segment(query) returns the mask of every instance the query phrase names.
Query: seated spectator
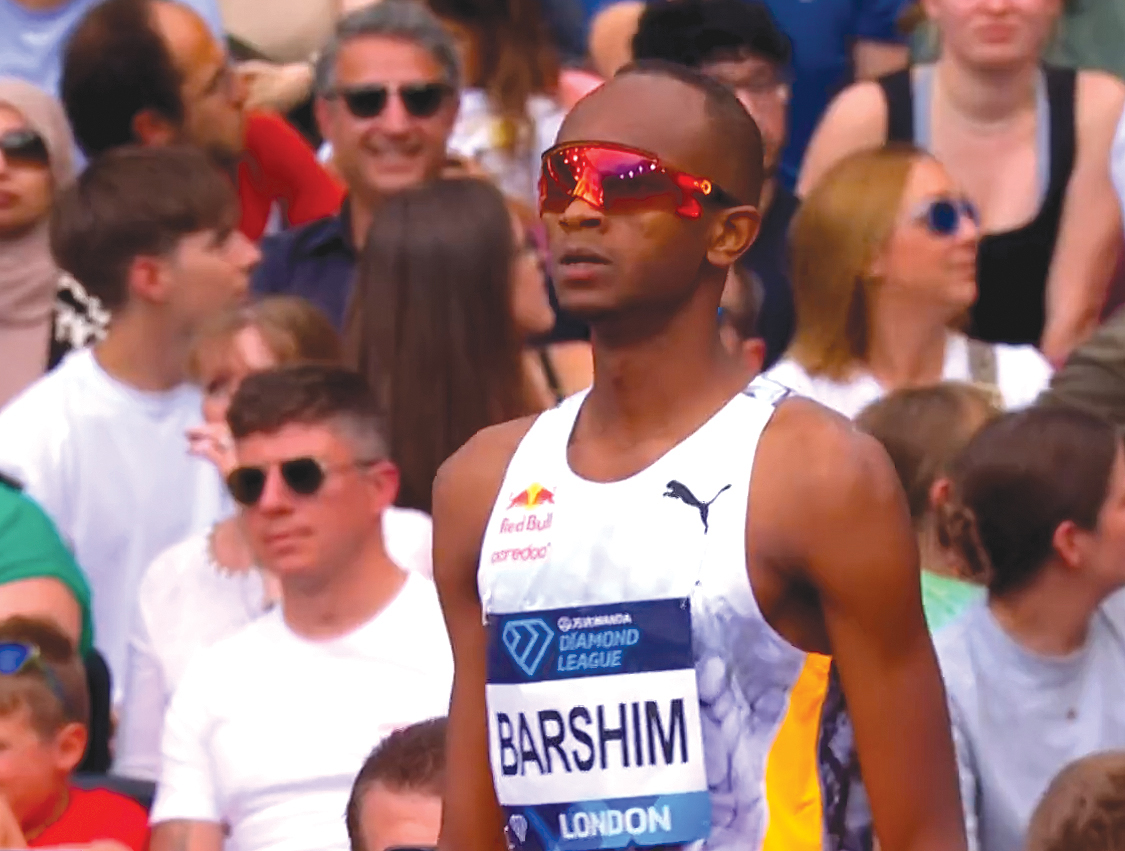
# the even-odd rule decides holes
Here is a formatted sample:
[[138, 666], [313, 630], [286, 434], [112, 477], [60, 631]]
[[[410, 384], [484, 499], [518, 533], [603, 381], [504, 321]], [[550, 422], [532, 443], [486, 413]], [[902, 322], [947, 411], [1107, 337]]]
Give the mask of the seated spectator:
[[942, 541], [938, 516], [948, 496], [948, 467], [978, 429], [1000, 414], [994, 392], [983, 387], [959, 383], [943, 383], [929, 387], [898, 390], [867, 407], [855, 418], [859, 427], [880, 441], [890, 457], [905, 491], [920, 553], [923, 606], [930, 632], [938, 630], [959, 616], [970, 603], [983, 598], [984, 590], [980, 584], [968, 581], [958, 561], [950, 556], [947, 543]]
[[[115, 773], [154, 782], [159, 776], [161, 734], [167, 705], [190, 659], [201, 649], [238, 630], [277, 605], [279, 592], [275, 578], [260, 571], [237, 517], [230, 517], [160, 554], [145, 574], [139, 589], [139, 606], [130, 633]], [[213, 461], [225, 478], [234, 468], [233, 449], [226, 421], [230, 400], [247, 374], [298, 362], [338, 363], [341, 357], [338, 336], [328, 321], [311, 303], [285, 296], [270, 298], [226, 312], [202, 330], [195, 340], [190, 361], [191, 379], [202, 388], [204, 426], [192, 433], [192, 451]], [[383, 515], [383, 531], [389, 557], [404, 568], [431, 576], [431, 522], [423, 513], [390, 507]]]
[[338, 367], [302, 365], [247, 376], [234, 396], [228, 416], [238, 464], [227, 480], [241, 506], [244, 528], [259, 565], [276, 576], [281, 587], [281, 606], [196, 655], [188, 665], [168, 710], [163, 738], [161, 777], [152, 814], [154, 851], [188, 848], [287, 849], [291, 851], [346, 851], [348, 844], [343, 815], [353, 780], [369, 751], [393, 730], [446, 711], [451, 687], [452, 659], [436, 593], [429, 579], [401, 570], [386, 554], [380, 517], [396, 496], [399, 475], [388, 457], [374, 402], [362, 378]]
[[445, 771], [445, 745], [447, 722], [445, 718], [433, 718], [396, 731], [382, 741], [368, 757], [356, 778], [346, 812], [346, 821], [351, 851], [388, 851], [395, 848], [422, 848], [436, 846], [440, 829]]
[[1031, 345], [983, 344], [949, 329], [976, 300], [975, 264], [978, 235], [975, 207], [958, 190], [942, 166], [929, 155], [904, 146], [859, 153], [838, 164], [810, 193], [795, 216], [790, 238], [797, 329], [787, 356], [766, 374], [774, 380], [850, 417], [889, 391], [905, 387], [932, 385], [944, 380], [971, 381], [996, 386], [1006, 409], [1029, 405], [1048, 382], [1051, 368]]
[[84, 667], [71, 641], [50, 622], [16, 616], [0, 623], [0, 794], [18, 823], [26, 847], [78, 846], [109, 839], [134, 851], [147, 851], [149, 832], [145, 810], [132, 799], [104, 789], [86, 791], [70, 783], [71, 775], [81, 760], [87, 744], [89, 704]]
[[1120, 851], [1125, 848], [1125, 753], [1119, 750], [1093, 754], [1075, 761], [1059, 772], [1036, 807], [1031, 819], [1025, 851]]
[[1041, 398], [1042, 403], [1060, 403], [1079, 407], [1094, 412], [1120, 426], [1125, 426], [1125, 307], [1118, 309], [1087, 341], [1073, 351], [1064, 364], [1052, 377], [1050, 385]]
[[760, 279], [744, 266], [732, 266], [721, 297], [719, 314], [720, 328], [720, 339], [729, 352], [742, 360], [753, 374], [760, 372], [766, 355], [766, 342], [758, 334], [759, 315], [763, 301], [763, 289]]
[[[103, 0], [3, 0], [0, 4], [0, 76], [11, 76], [22, 79], [55, 96], [59, 95], [63, 52], [74, 29], [83, 16]], [[224, 38], [224, 28], [217, 0], [185, 0], [206, 22], [212, 34], [219, 39]]]
[[427, 4], [454, 36], [458, 45], [464, 82], [459, 113], [449, 141], [450, 150], [479, 165], [506, 195], [530, 205], [536, 204], [541, 155], [554, 144], [566, 111], [557, 100], [559, 80], [558, 56], [542, 17], [538, 0], [427, 0]]
[[380, 403], [388, 412], [390, 457], [398, 464], [402, 478], [399, 505], [430, 512], [433, 481], [439, 465], [481, 428], [554, 406], [562, 392], [549, 354], [528, 346], [529, 339], [551, 328], [553, 317], [537, 258], [498, 190], [486, 181], [465, 178], [436, 181], [389, 198], [377, 212], [363, 255], [348, 318], [345, 346], [348, 359], [381, 394]]
[[63, 276], [50, 254], [48, 227], [49, 214], [55, 196], [69, 186], [75, 176], [72, 156], [73, 140], [61, 107], [51, 96], [29, 84], [13, 78], [0, 78], [0, 191], [7, 200], [0, 207], [0, 361], [5, 365], [0, 374], [0, 407], [46, 371], [53, 342], [52, 319], [58, 324], [56, 301], [61, 298]]
[[1125, 97], [1125, 83], [1103, 72], [1067, 70], [1041, 66], [1039, 57], [1050, 38], [1062, 5], [1054, 0], [1031, 0], [1016, 7], [996, 5], [984, 9], [954, 0], [932, 0], [926, 5], [944, 45], [935, 64], [917, 66], [873, 82], [859, 82], [837, 96], [808, 148], [797, 195], [808, 195], [835, 162], [858, 150], [877, 148], [887, 142], [913, 143], [937, 157], [981, 211], [981, 243], [978, 258], [979, 299], [972, 312], [970, 333], [984, 341], [1039, 345], [1056, 366], [1096, 328], [1119, 249], [1122, 225], [1108, 171], [1109, 150]]
[[950, 498], [941, 520], [945, 534], [966, 566], [988, 586], [987, 602], [975, 604], [958, 620], [937, 635], [935, 642], [950, 703], [970, 850], [1021, 851], [1032, 810], [1054, 776], [1071, 761], [1099, 750], [1125, 747], [1125, 595], [1113, 593], [1125, 586], [1125, 453], [1120, 436], [1110, 424], [1086, 412], [1063, 408], [1035, 408], [1003, 417], [982, 427], [950, 467]]
[[757, 238], [742, 258], [742, 264], [757, 275], [764, 289], [764, 299], [758, 319], [758, 328], [766, 343], [766, 367], [780, 359], [792, 337], [794, 321], [793, 300], [788, 274], [787, 233], [798, 204], [795, 196], [777, 177], [785, 136], [789, 90], [788, 80], [791, 51], [788, 39], [776, 26], [765, 3], [742, 0], [658, 0], [646, 6], [633, 39], [632, 52], [636, 60], [664, 60], [699, 69], [730, 87], [756, 121], [762, 136], [765, 173], [759, 207], [763, 217]]
[[149, 145], [179, 142], [199, 146], [236, 179], [241, 212], [238, 228], [252, 241], [261, 238], [273, 216], [285, 226], [301, 224], [337, 213], [343, 196], [342, 189], [319, 163], [307, 142], [280, 117], [268, 113], [244, 111], [244, 86], [232, 69], [222, 43], [207, 28], [205, 21], [185, 5], [163, 0], [107, 0], [94, 8], [78, 25], [66, 51], [61, 94], [76, 137], [90, 158], [114, 147], [132, 143]]
[[76, 351], [0, 411], [0, 464], [51, 516], [91, 580], [99, 645], [114, 672], [123, 671], [127, 629], [142, 572], [159, 552], [191, 533], [208, 527], [229, 509], [213, 466], [184, 452], [183, 433], [200, 421], [201, 393], [186, 381], [187, 344], [195, 328], [245, 295], [249, 270], [258, 253], [233, 226], [237, 207], [229, 184], [198, 151], [178, 148], [126, 149], [109, 152], [90, 165], [55, 207], [51, 241], [60, 266], [72, 274], [114, 314], [107, 337], [94, 348]]

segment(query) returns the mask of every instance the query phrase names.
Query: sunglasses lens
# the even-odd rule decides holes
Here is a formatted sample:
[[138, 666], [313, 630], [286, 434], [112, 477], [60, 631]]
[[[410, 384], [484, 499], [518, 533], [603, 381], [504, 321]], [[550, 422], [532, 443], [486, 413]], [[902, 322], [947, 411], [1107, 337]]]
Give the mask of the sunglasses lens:
[[31, 654], [31, 650], [27, 645], [9, 642], [0, 644], [0, 674], [11, 675], [19, 672], [27, 662]]
[[377, 116], [385, 109], [388, 98], [388, 92], [385, 86], [375, 86], [366, 88], [347, 90], [340, 93], [350, 113], [357, 118], [372, 118]]
[[447, 91], [444, 85], [436, 83], [412, 85], [403, 86], [399, 93], [407, 112], [412, 116], [418, 118], [428, 118], [436, 114], [442, 106]]
[[39, 134], [31, 130], [16, 130], [0, 135], [0, 151], [8, 162], [26, 165], [44, 166], [49, 164], [49, 154], [44, 141]]
[[591, 146], [577, 146], [550, 153], [545, 160], [540, 187], [540, 205], [543, 212], [561, 213], [575, 196], [606, 212], [623, 212], [641, 207], [651, 207], [668, 198], [679, 208], [683, 193], [669, 174], [656, 160], [639, 153]]
[[311, 458], [300, 458], [283, 462], [280, 466], [282, 476], [287, 485], [297, 494], [306, 496], [314, 494], [321, 486], [325, 478], [324, 470], [316, 460]]
[[255, 505], [261, 497], [266, 481], [266, 472], [258, 468], [248, 467], [236, 468], [230, 473], [227, 479], [228, 490], [236, 501], [247, 507]]
[[930, 205], [927, 216], [927, 223], [930, 230], [934, 233], [941, 236], [951, 236], [958, 230], [961, 214], [956, 204], [947, 200], [937, 200]]

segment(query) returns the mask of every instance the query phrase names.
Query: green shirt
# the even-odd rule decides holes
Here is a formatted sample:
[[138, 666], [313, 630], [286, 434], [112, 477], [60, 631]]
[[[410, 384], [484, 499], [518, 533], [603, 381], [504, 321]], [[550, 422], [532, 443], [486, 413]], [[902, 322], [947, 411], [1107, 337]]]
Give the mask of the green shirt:
[[970, 604], [985, 597], [987, 591], [984, 587], [965, 581], [940, 575], [924, 569], [921, 573], [921, 581], [924, 612], [929, 630], [934, 633], [957, 618]]

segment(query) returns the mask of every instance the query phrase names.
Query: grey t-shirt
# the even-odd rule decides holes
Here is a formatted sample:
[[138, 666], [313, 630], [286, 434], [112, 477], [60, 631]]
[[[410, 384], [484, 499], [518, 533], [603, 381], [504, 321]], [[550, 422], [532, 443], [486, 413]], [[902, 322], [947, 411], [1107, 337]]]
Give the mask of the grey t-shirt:
[[1001, 628], [983, 601], [972, 606], [960, 619], [938, 633], [935, 642], [950, 703], [970, 851], [1020, 851], [1031, 814], [1052, 778], [1071, 761], [1097, 751], [1125, 746], [1125, 592], [1119, 592], [1107, 600], [1092, 621], [1085, 648], [1064, 657], [1043, 657], [1025, 650]]

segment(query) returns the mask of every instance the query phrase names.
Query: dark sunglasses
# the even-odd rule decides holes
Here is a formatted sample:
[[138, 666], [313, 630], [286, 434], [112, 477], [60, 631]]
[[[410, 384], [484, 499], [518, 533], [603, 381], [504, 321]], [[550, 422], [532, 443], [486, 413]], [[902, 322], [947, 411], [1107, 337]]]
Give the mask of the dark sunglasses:
[[913, 212], [912, 219], [925, 225], [930, 232], [937, 236], [947, 237], [955, 235], [960, 228], [963, 216], [967, 218], [977, 227], [980, 223], [979, 212], [975, 205], [967, 199], [938, 198], [923, 203]]
[[576, 197], [607, 213], [626, 212], [671, 202], [677, 214], [686, 218], [699, 218], [702, 214], [702, 200], [729, 206], [738, 206], [740, 202], [708, 179], [695, 176], [663, 164], [656, 155], [639, 149], [599, 142], [577, 142], [556, 146], [543, 155], [539, 191], [539, 213], [561, 214]]
[[39, 647], [33, 644], [20, 642], [0, 642], [0, 675], [11, 676], [34, 670], [43, 675], [48, 686], [65, 710], [69, 710], [69, 702], [61, 682], [49, 665], [44, 662]]
[[433, 116], [440, 110], [448, 95], [452, 93], [452, 88], [445, 83], [422, 83], [397, 86], [377, 85], [340, 89], [333, 93], [331, 97], [338, 97], [343, 100], [349, 112], [356, 118], [367, 119], [376, 117], [384, 111], [392, 93], [396, 94], [408, 114], [416, 118], [428, 118]]
[[0, 135], [0, 152], [9, 164], [29, 166], [49, 166], [49, 153], [45, 142], [40, 134], [30, 129], [18, 129], [8, 131]]
[[[302, 496], [311, 496], [319, 490], [333, 468], [312, 457], [302, 457], [283, 461], [278, 465], [283, 481], [295, 493]], [[230, 473], [227, 478], [228, 489], [234, 499], [243, 506], [251, 507], [257, 504], [264, 491], [267, 480], [269, 468], [245, 466], [237, 468]], [[335, 466], [340, 469], [354, 467], [358, 468], [369, 467], [377, 462], [373, 460], [363, 460]]]

